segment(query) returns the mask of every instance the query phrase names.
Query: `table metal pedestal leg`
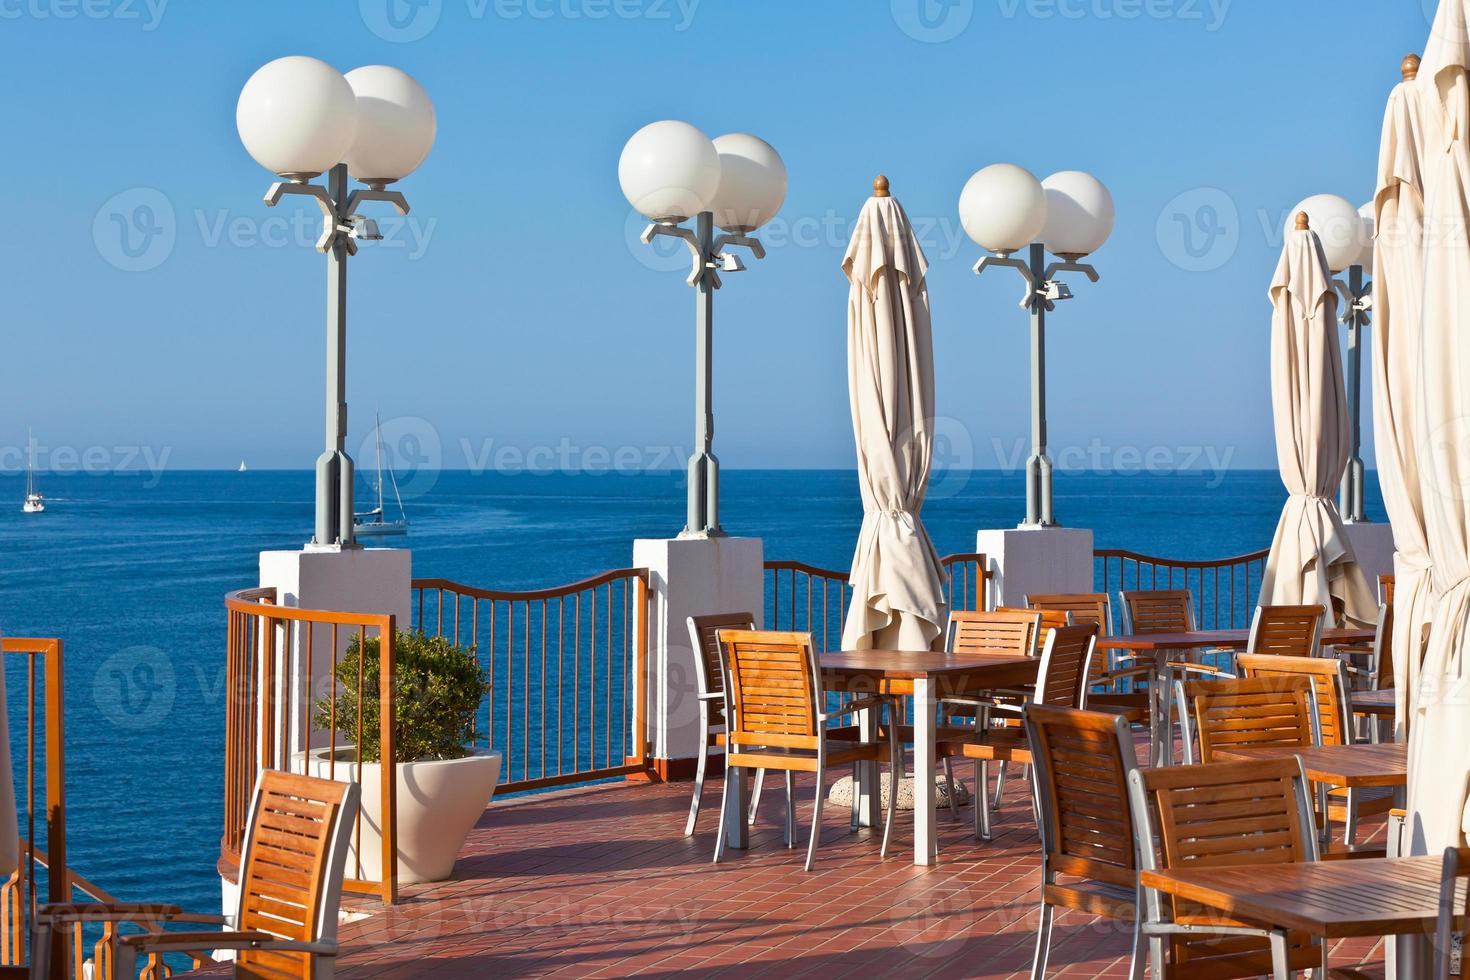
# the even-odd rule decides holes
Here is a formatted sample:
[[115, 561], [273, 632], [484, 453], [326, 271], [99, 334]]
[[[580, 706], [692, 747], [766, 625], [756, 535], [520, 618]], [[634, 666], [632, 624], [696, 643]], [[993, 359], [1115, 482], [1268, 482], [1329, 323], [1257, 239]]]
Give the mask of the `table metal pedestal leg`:
[[913, 787], [915, 836], [914, 845], [914, 864], [929, 865], [936, 863], [937, 846], [935, 808], [936, 804], [935, 780], [936, 776], [935, 755], [935, 714], [936, 708], [932, 681], [926, 677], [914, 680], [913, 698], [914, 702], [913, 731], [914, 735], [914, 782]]
[[[857, 763], [857, 775], [854, 791], [858, 796], [858, 822], [861, 827], [881, 826], [881, 801], [879, 764], [870, 760]], [[868, 708], [857, 713], [860, 736], [864, 741], [876, 740], [880, 719], [878, 709]]]

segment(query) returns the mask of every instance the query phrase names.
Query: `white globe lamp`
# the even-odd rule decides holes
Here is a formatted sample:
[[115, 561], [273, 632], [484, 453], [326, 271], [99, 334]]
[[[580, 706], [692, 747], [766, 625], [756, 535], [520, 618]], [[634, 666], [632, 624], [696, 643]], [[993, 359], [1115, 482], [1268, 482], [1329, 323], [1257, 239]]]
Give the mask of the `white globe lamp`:
[[323, 61], [303, 56], [291, 56], [270, 62], [257, 71], [245, 84], [237, 105], [237, 128], [244, 147], [263, 168], [291, 180], [309, 180], [340, 163], [353, 143], [357, 125], [357, 105], [353, 90], [341, 73]]
[[625, 146], [619, 161], [619, 181], [626, 198], [636, 211], [655, 222], [676, 224], [707, 209], [717, 190], [721, 175], [720, 156], [713, 143], [702, 131], [684, 121], [665, 120], [647, 125], [632, 136]]
[[960, 196], [959, 211], [962, 224], [969, 237], [982, 247], [998, 255], [1007, 255], [1031, 244], [1041, 233], [1047, 221], [1047, 196], [1040, 182], [1028, 170], [1012, 164], [994, 164], [979, 171], [970, 178]]
[[1376, 211], [1374, 202], [1370, 201], [1360, 208], [1359, 212], [1363, 225], [1364, 244], [1363, 249], [1355, 263], [1370, 271], [1373, 267], [1376, 243]]
[[750, 134], [736, 133], [718, 137], [712, 142], [719, 156], [720, 176], [716, 191], [708, 205], [717, 226], [731, 233], [747, 234], [760, 228], [772, 219], [784, 203], [788, 187], [788, 176], [784, 161], [770, 144]]
[[1296, 213], [1305, 211], [1308, 216], [1311, 231], [1315, 232], [1321, 242], [1330, 272], [1336, 274], [1356, 263], [1363, 253], [1367, 240], [1360, 211], [1346, 199], [1336, 195], [1325, 194], [1310, 197], [1292, 209], [1286, 226], [1288, 233], [1294, 231]]
[[1094, 252], [1105, 244], [1113, 229], [1115, 220], [1115, 207], [1111, 194], [1101, 182], [1087, 173], [1076, 171], [1064, 171], [1053, 174], [1041, 182], [1048, 202], [1046, 222], [1040, 239], [1053, 254], [1075, 260]]
[[437, 125], [433, 103], [422, 86], [405, 72], [388, 66], [374, 65], [351, 70], [345, 77], [355, 97], [357, 125], [354, 141], [344, 158], [351, 176], [366, 184], [380, 186], [402, 179], [415, 171], [427, 157], [435, 140]]

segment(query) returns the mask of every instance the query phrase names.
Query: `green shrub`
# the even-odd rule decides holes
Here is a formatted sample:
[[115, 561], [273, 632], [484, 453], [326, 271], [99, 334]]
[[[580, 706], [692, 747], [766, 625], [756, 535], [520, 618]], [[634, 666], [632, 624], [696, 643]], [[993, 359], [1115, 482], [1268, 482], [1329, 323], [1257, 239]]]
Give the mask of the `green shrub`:
[[[421, 632], [395, 632], [395, 762], [405, 762], [462, 758], [468, 754], [474, 716], [481, 700], [491, 688], [471, 648], [458, 647], [444, 637], [430, 637]], [[335, 698], [337, 731], [349, 741], [357, 739], [359, 710], [359, 660], [362, 668], [362, 762], [381, 762], [380, 683], [380, 640], [374, 636], [361, 643], [355, 635], [336, 670], [337, 692]], [[315, 725], [329, 728], [332, 699], [321, 698], [316, 703]]]

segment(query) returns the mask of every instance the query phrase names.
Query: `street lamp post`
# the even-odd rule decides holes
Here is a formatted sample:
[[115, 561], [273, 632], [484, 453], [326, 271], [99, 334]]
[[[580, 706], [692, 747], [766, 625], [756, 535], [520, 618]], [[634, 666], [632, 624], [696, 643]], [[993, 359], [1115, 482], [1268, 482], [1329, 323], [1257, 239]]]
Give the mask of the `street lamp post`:
[[[402, 216], [410, 211], [404, 195], [386, 186], [414, 172], [427, 156], [437, 131], [433, 105], [420, 85], [405, 73], [387, 66], [367, 66], [343, 75], [330, 66], [313, 58], [289, 57], [273, 61], [256, 72], [243, 88], [237, 109], [237, 125], [244, 146], [261, 165], [284, 179], [270, 185], [264, 203], [273, 208], [287, 195], [314, 198], [324, 215], [323, 233], [314, 247], [327, 258], [325, 447], [316, 464], [316, 495], [313, 546], [354, 548], [354, 466], [344, 447], [347, 433], [346, 372], [347, 306], [347, 259], [357, 253], [357, 242], [382, 239], [375, 220], [358, 213], [366, 202], [387, 202]], [[310, 182], [325, 172], [327, 187]], [[366, 186], [349, 190], [349, 178]]]
[[[764, 258], [764, 246], [751, 234], [775, 216], [785, 199], [788, 175], [779, 154], [766, 142], [748, 134], [731, 134], [712, 140], [688, 123], [668, 120], [650, 124], [637, 132], [626, 144], [619, 163], [620, 184], [630, 204], [651, 221], [640, 237], [645, 245], [664, 235], [684, 241], [692, 255], [693, 265], [687, 283], [696, 290], [695, 387], [694, 447], [688, 465], [687, 517], [681, 537], [718, 537], [724, 534], [719, 518], [719, 462], [713, 451], [713, 297], [722, 284], [721, 274], [745, 271], [744, 262], [728, 248], [746, 248], [758, 259]], [[693, 216], [693, 230], [683, 223]]]
[[[1349, 523], [1368, 523], [1365, 508], [1365, 468], [1361, 455], [1362, 431], [1362, 342], [1364, 330], [1369, 326], [1372, 303], [1372, 285], [1365, 277], [1365, 268], [1372, 268], [1371, 204], [1357, 210], [1345, 198], [1328, 194], [1308, 198], [1291, 211], [1293, 215], [1306, 212], [1311, 229], [1317, 234], [1340, 302], [1339, 320], [1346, 328], [1347, 337], [1345, 383], [1349, 425], [1349, 458], [1340, 484], [1339, 509], [1343, 520]], [[1338, 277], [1345, 273], [1347, 282]]]
[[[1074, 171], [1059, 172], [1041, 182], [1021, 167], [1001, 163], [979, 170], [967, 184], [960, 198], [961, 222], [972, 239], [992, 253], [978, 260], [973, 270], [978, 276], [990, 268], [1004, 267], [1016, 270], [1026, 283], [1020, 306], [1030, 314], [1031, 422], [1031, 453], [1027, 461], [1027, 495], [1025, 527], [1055, 527], [1052, 460], [1049, 456], [1046, 403], [1046, 316], [1058, 303], [1073, 298], [1070, 288], [1056, 277], [1062, 272], [1078, 272], [1094, 283], [1100, 278], [1093, 266], [1080, 260], [1105, 244], [1114, 223], [1114, 205], [1106, 188], [1092, 176]], [[1023, 248], [1028, 248], [1028, 259], [1012, 257]], [[1048, 249], [1061, 260], [1046, 263]]]

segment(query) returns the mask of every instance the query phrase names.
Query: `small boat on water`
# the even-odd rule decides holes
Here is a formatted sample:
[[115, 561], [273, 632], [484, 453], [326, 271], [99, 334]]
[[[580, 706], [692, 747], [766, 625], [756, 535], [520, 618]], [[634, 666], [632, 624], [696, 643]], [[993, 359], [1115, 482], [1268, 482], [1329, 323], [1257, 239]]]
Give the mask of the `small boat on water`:
[[379, 417], [375, 414], [376, 480], [376, 507], [365, 512], [354, 513], [354, 534], [359, 537], [381, 537], [407, 535], [408, 524], [392, 467], [388, 467], [388, 474], [398, 511], [398, 520], [385, 520], [381, 425]]
[[244, 460], [242, 460], [239, 465], [237, 472], [247, 472], [247, 466]]
[[27, 475], [26, 494], [23, 506], [23, 513], [42, 513], [45, 509], [44, 496], [35, 491], [34, 474], [34, 440], [30, 430], [28, 428], [27, 451]]

